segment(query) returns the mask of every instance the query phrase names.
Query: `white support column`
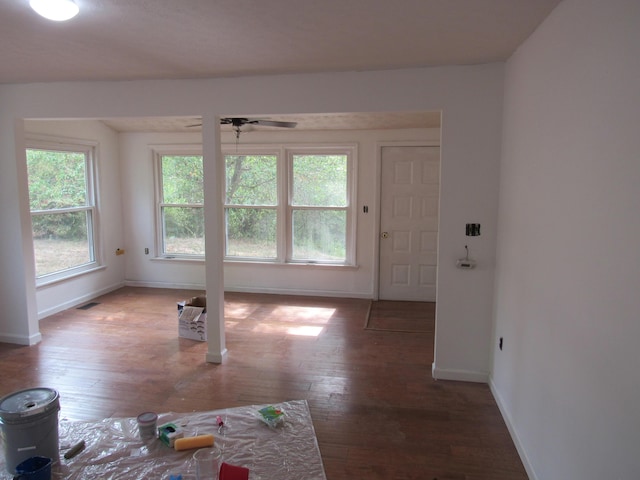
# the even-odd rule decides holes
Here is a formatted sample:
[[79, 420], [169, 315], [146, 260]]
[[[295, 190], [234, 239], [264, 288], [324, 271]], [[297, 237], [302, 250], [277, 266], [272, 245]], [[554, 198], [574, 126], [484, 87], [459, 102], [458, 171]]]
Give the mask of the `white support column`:
[[204, 193], [205, 241], [205, 249], [206, 259], [205, 270], [207, 301], [207, 320], [208, 350], [206, 356], [206, 361], [212, 363], [221, 363], [227, 352], [225, 341], [224, 306], [224, 279], [223, 268], [224, 246], [224, 229], [222, 201], [223, 189], [224, 162], [220, 146], [220, 131], [217, 116], [208, 114], [203, 116], [202, 133], [203, 139]]
[[0, 250], [3, 254], [0, 258], [0, 301], [3, 306], [3, 312], [0, 318], [0, 342], [24, 345], [34, 345], [41, 341], [37, 312], [35, 282], [35, 264], [33, 247], [24, 136], [24, 122], [20, 119], [14, 119], [11, 115], [0, 114], [0, 121], [0, 156], [2, 160], [2, 174], [0, 178], [0, 223], [2, 230], [0, 237]]

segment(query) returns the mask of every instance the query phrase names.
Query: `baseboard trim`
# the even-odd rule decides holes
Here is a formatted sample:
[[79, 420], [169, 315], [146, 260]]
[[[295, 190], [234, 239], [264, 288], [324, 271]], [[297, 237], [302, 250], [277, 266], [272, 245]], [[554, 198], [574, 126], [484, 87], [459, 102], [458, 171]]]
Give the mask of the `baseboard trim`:
[[30, 336], [10, 334], [0, 334], [0, 343], [7, 343], [17, 345], [31, 346], [39, 343], [42, 339], [40, 332], [39, 332]]
[[249, 287], [225, 286], [225, 292], [248, 293], [254, 293], [280, 295], [323, 297], [344, 298], [367, 299], [371, 299], [373, 295], [369, 294], [340, 291], [320, 290], [304, 290], [296, 289], [268, 288], [258, 287], [260, 288]]
[[[358, 293], [339, 291], [317, 290], [284, 289], [280, 288], [258, 287], [225, 286], [225, 292], [246, 293], [254, 293], [280, 295], [309, 296], [343, 298], [372, 299], [371, 293]], [[172, 283], [137, 281], [125, 281], [123, 285], [133, 287], [160, 288], [194, 290], [206, 290], [205, 286], [200, 284]]]
[[489, 379], [488, 373], [484, 372], [471, 371], [454, 369], [443, 369], [436, 367], [435, 362], [432, 365], [432, 375], [435, 380], [446, 380], [463, 381], [479, 383], [488, 383]]
[[538, 480], [536, 473], [517, 434], [517, 432], [502, 398], [497, 390], [492, 378], [490, 376], [489, 381], [489, 386], [494, 398], [504, 420], [514, 444], [522, 462], [526, 472], [530, 480]]
[[38, 320], [41, 320], [47, 317], [60, 312], [88, 302], [100, 296], [116, 290], [124, 286], [124, 283], [118, 283], [104, 288], [70, 300], [49, 309], [38, 312]]

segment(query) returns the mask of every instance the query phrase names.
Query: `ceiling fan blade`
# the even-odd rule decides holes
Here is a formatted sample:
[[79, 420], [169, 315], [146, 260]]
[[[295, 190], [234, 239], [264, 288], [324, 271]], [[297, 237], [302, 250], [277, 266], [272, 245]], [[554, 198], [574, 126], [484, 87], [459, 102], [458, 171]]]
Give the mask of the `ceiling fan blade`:
[[295, 128], [297, 124], [296, 122], [286, 122], [282, 121], [262, 120], [258, 119], [256, 120], [249, 120], [248, 123], [254, 124], [262, 126], [280, 127], [285, 128]]
[[295, 128], [298, 124], [295, 122], [291, 122], [279, 121], [263, 119], [254, 119], [239, 117], [228, 117], [220, 119], [220, 125], [232, 125], [236, 130], [246, 125], [255, 125], [271, 127], [290, 128]]

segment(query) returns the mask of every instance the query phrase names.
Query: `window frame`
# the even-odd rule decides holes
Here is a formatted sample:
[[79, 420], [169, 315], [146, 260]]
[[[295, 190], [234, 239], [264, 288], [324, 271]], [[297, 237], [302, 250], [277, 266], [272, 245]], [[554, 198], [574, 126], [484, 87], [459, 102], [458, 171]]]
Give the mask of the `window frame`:
[[[232, 147], [228, 145], [222, 145], [223, 171], [223, 178], [222, 199], [224, 226], [224, 260], [230, 262], [277, 263], [282, 263], [283, 253], [281, 238], [282, 223], [281, 218], [282, 191], [281, 187], [282, 167], [282, 149], [271, 146], [258, 147], [254, 145], [241, 147], [235, 145]], [[242, 205], [227, 203], [226, 160], [227, 156], [274, 156], [276, 159], [276, 205]], [[227, 208], [247, 209], [256, 210], [274, 210], [276, 214], [276, 234], [275, 257], [253, 257], [245, 256], [227, 255]]]
[[[101, 243], [98, 187], [99, 183], [97, 166], [98, 160], [98, 143], [84, 140], [36, 135], [31, 135], [25, 138], [25, 163], [27, 158], [27, 150], [33, 150], [67, 152], [83, 154], [85, 158], [85, 182], [86, 188], [85, 201], [86, 205], [45, 210], [33, 210], [29, 207], [31, 223], [34, 216], [83, 212], [88, 213], [87, 220], [87, 240], [91, 258], [89, 262], [35, 277], [36, 287], [39, 287], [67, 280], [104, 267]], [[29, 199], [31, 196], [31, 191], [28, 187]], [[34, 246], [34, 261], [35, 259], [35, 244]]]
[[151, 147], [154, 169], [155, 196], [154, 195], [155, 225], [154, 257], [158, 259], [205, 260], [205, 254], [167, 253], [164, 251], [165, 245], [165, 226], [163, 212], [163, 207], [204, 208], [204, 199], [202, 204], [176, 204], [164, 202], [164, 194], [162, 168], [162, 159], [166, 156], [198, 156], [203, 157], [203, 152], [202, 145], [198, 144], [182, 144], [178, 145], [152, 145]]
[[[355, 206], [357, 197], [356, 180], [358, 148], [357, 144], [313, 144], [255, 144], [247, 145], [223, 144], [221, 150], [226, 169], [226, 155], [275, 155], [277, 159], [277, 192], [278, 203], [276, 207], [277, 222], [276, 247], [277, 254], [275, 258], [224, 256], [224, 262], [261, 263], [284, 265], [301, 265], [349, 267], [356, 266], [356, 218]], [[298, 155], [345, 155], [347, 159], [347, 179], [346, 206], [337, 208], [346, 212], [345, 241], [345, 261], [333, 261], [292, 258], [293, 244], [292, 219], [293, 211], [300, 208], [292, 206], [293, 180], [293, 156]], [[229, 206], [226, 202], [226, 170], [222, 191], [222, 203], [225, 210]], [[327, 207], [313, 207], [313, 209], [327, 210]], [[253, 208], [264, 208], [255, 205]], [[225, 229], [227, 228], [225, 215]]]
[[[356, 197], [355, 171], [356, 153], [356, 146], [332, 145], [322, 146], [290, 146], [285, 148], [287, 181], [286, 224], [286, 253], [285, 262], [293, 264], [344, 265], [355, 265], [355, 220], [353, 201]], [[293, 204], [294, 182], [294, 156], [323, 155], [346, 156], [347, 162], [346, 195], [346, 202], [344, 207], [332, 206], [305, 206]], [[345, 261], [316, 260], [312, 259], [293, 259], [293, 214], [295, 210], [320, 211], [345, 211], [346, 216], [345, 235]]]

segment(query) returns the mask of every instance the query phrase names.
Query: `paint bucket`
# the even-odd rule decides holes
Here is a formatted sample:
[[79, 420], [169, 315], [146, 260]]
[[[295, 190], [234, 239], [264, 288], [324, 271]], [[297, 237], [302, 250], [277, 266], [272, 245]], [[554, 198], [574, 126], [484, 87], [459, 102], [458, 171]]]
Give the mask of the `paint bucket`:
[[47, 388], [35, 388], [15, 392], [0, 399], [0, 424], [7, 470], [12, 474], [20, 463], [31, 457], [43, 457], [50, 458], [56, 464], [59, 460], [59, 446], [58, 427], [59, 395], [57, 391]]
[[140, 438], [144, 441], [156, 438], [157, 434], [157, 421], [158, 417], [155, 412], [145, 412], [138, 415], [137, 420], [139, 431]]

